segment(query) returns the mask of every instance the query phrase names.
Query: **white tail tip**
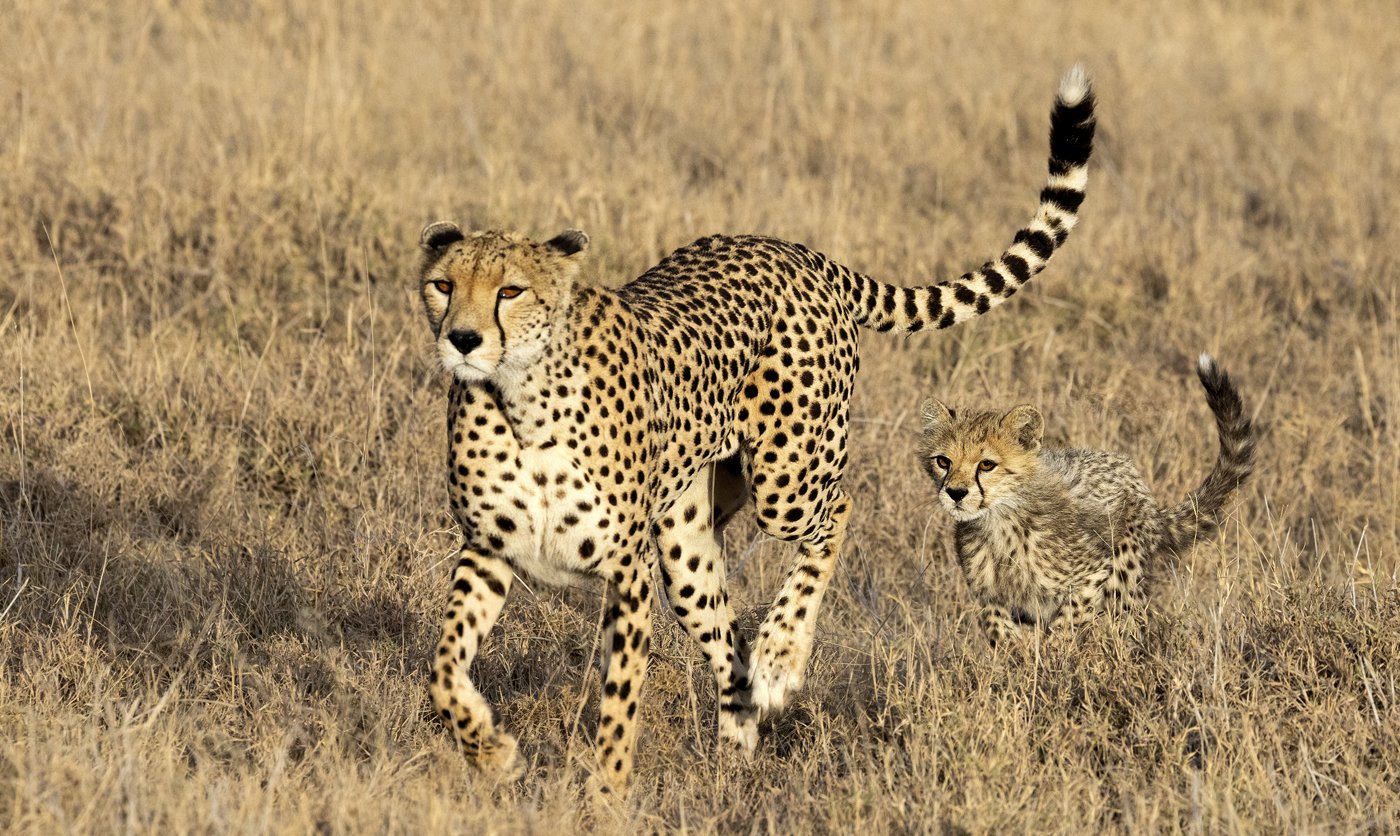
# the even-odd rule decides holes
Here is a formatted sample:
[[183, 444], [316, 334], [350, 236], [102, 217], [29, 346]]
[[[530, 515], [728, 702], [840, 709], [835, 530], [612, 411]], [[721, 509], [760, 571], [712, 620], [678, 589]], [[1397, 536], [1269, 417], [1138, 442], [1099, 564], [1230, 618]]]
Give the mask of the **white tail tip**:
[[1199, 355], [1198, 362], [1198, 368], [1201, 373], [1212, 373], [1216, 367], [1216, 361], [1209, 353], [1203, 352]]
[[1082, 65], [1077, 64], [1062, 77], [1058, 92], [1058, 99], [1067, 105], [1075, 105], [1081, 102], [1089, 93], [1090, 85]]

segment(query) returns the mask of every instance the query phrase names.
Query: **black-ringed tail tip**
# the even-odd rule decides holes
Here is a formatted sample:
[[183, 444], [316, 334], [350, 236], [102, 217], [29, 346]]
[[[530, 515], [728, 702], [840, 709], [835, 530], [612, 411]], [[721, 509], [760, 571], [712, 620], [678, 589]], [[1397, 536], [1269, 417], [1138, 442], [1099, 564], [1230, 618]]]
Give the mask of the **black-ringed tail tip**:
[[1058, 95], [1060, 102], [1072, 106], [1079, 103], [1092, 94], [1090, 83], [1082, 64], [1076, 64], [1061, 78]]
[[904, 287], [885, 283], [865, 275], [854, 274], [858, 322], [876, 330], [912, 332], [930, 328], [947, 328], [982, 314], [1010, 298], [1044, 268], [1077, 223], [1088, 180], [1088, 164], [1092, 151], [1095, 128], [1095, 99], [1090, 81], [1080, 65], [1063, 75], [1051, 114], [1047, 180], [1039, 195], [1039, 205], [1033, 218], [1014, 235], [1013, 241], [1000, 256], [959, 277], [919, 287]]

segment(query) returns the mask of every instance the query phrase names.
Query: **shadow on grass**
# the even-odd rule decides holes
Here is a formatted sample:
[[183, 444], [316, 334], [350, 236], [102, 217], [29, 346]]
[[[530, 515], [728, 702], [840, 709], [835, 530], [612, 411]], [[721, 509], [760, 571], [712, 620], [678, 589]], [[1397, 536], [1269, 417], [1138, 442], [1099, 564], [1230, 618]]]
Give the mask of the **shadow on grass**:
[[350, 648], [389, 643], [418, 660], [427, 659], [428, 618], [415, 607], [408, 591], [386, 583], [356, 585], [345, 580], [330, 562], [273, 545], [266, 536], [241, 539], [233, 532], [206, 532], [200, 524], [203, 498], [197, 494], [159, 506], [107, 502], [46, 470], [35, 470], [20, 480], [0, 481], [0, 597], [16, 599], [8, 617], [36, 640], [80, 626], [94, 648], [113, 661], [151, 669], [226, 656], [231, 638], [243, 653], [255, 656], [263, 643], [291, 637], [312, 647]]

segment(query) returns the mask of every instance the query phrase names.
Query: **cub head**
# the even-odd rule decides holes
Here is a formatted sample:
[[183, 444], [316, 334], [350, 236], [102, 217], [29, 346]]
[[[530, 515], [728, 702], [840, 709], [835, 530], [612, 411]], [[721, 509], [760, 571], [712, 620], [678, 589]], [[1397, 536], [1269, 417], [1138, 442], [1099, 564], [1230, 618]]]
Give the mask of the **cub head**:
[[515, 234], [491, 231], [466, 234], [452, 222], [439, 221], [424, 228], [421, 238], [420, 292], [443, 368], [463, 382], [495, 381], [521, 374], [541, 358], [555, 331], [561, 327], [573, 295], [574, 282], [589, 241], [587, 234], [572, 229], [540, 244]]
[[937, 486], [939, 503], [958, 521], [974, 520], [986, 513], [1014, 504], [1026, 479], [1036, 472], [1044, 424], [1040, 413], [1032, 406], [1022, 405], [1005, 412], [972, 412], [956, 413], [937, 400], [928, 400], [923, 407], [924, 430], [920, 449], [921, 464]]

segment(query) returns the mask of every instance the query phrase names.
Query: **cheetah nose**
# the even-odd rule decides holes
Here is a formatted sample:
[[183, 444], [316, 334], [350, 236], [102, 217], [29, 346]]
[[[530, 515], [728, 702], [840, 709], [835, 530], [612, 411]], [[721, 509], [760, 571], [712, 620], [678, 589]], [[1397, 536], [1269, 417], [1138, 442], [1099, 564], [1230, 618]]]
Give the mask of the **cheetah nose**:
[[960, 501], [968, 494], [968, 489], [950, 486], [945, 489], [949, 497], [953, 499], [955, 503]]
[[482, 344], [482, 337], [477, 331], [464, 329], [452, 330], [448, 335], [449, 342], [463, 355], [468, 355], [476, 348]]

